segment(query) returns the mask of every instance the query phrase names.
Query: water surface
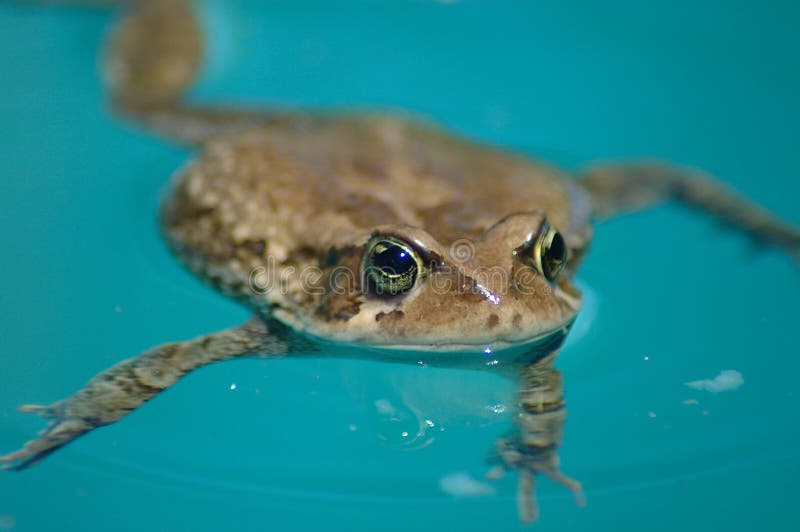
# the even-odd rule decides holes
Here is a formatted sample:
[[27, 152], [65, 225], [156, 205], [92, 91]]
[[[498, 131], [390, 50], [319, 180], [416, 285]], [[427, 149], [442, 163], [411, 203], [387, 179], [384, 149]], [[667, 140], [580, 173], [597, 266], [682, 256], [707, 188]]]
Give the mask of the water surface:
[[[198, 100], [292, 105], [400, 107], [423, 113], [470, 135], [544, 155], [572, 167], [600, 158], [655, 156], [705, 168], [786, 218], [800, 224], [796, 125], [800, 120], [800, 51], [793, 3], [658, 2], [635, 8], [623, 2], [544, 3], [499, 1], [287, 2], [204, 2], [204, 21], [213, 31], [210, 60], [192, 96]], [[490, 375], [344, 360], [240, 360], [201, 369], [124, 421], [85, 437], [28, 472], [0, 475], [0, 530], [315, 530], [517, 529], [513, 476], [500, 482], [494, 495], [462, 499], [442, 492], [440, 480], [460, 472], [479, 480], [490, 445], [508, 426], [509, 383]], [[796, 480], [800, 474], [796, 336], [800, 282], [797, 268], [777, 253], [754, 254], [746, 240], [676, 206], [602, 224], [581, 276], [591, 303], [560, 360], [570, 410], [561, 457], [565, 471], [584, 482], [590, 504], [576, 509], [567, 493], [546, 480], [539, 483], [542, 518], [536, 530], [793, 530], [798, 528]], [[19, 402], [52, 402], [73, 392], [99, 370], [160, 342], [182, 339], [237, 324], [247, 312], [201, 285], [170, 257], [158, 235], [155, 215], [158, 196], [169, 176], [190, 154], [121, 124], [107, 113], [97, 73], [96, 50], [112, 16], [108, 11], [27, 6], [1, 3], [0, 90], [0, 249], [4, 250], [0, 296], [0, 452], [14, 448], [41, 428], [41, 421], [14, 411]], [[713, 378], [723, 370], [736, 370], [744, 379], [740, 388], [717, 393], [686, 387], [685, 382]]]

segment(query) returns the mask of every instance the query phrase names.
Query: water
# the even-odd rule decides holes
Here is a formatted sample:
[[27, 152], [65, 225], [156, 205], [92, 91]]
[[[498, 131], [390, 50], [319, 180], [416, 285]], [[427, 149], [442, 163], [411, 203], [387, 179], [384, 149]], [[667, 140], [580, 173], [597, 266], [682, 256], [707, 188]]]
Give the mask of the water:
[[[578, 6], [515, 2], [417, 2], [207, 2], [203, 17], [214, 30], [208, 67], [193, 94], [197, 99], [327, 106], [391, 106], [416, 110], [469, 134], [576, 165], [601, 157], [655, 156], [704, 167], [786, 218], [799, 223], [796, 125], [800, 119], [797, 13], [793, 4], [671, 2], [632, 8], [621, 2], [586, 2]], [[119, 424], [93, 433], [25, 473], [0, 475], [0, 530], [313, 530], [517, 529], [513, 477], [499, 482], [494, 496], [454, 497], [440, 490], [440, 480], [461, 472], [480, 480], [490, 443], [508, 427], [509, 383], [488, 375], [342, 360], [239, 361], [204, 368]], [[559, 363], [567, 385], [569, 419], [561, 455], [564, 470], [583, 481], [590, 504], [576, 509], [567, 493], [546, 480], [538, 483], [542, 515], [537, 530], [797, 530], [797, 478], [800, 473], [796, 334], [800, 277], [792, 263], [776, 253], [753, 255], [743, 239], [675, 206], [602, 225], [581, 275], [590, 303]], [[122, 125], [106, 113], [96, 73], [96, 48], [111, 16], [103, 11], [1, 4], [0, 105], [0, 247], [3, 251], [0, 335], [0, 451], [14, 449], [43, 425], [14, 411], [19, 402], [48, 402], [68, 395], [99, 370], [160, 342], [184, 338], [236, 324], [246, 311], [202, 286], [172, 260], [158, 236], [154, 211], [161, 186], [189, 154]], [[744, 377], [740, 388], [714, 394], [685, 386], [685, 382], [715, 377], [721, 370], [736, 370]]]

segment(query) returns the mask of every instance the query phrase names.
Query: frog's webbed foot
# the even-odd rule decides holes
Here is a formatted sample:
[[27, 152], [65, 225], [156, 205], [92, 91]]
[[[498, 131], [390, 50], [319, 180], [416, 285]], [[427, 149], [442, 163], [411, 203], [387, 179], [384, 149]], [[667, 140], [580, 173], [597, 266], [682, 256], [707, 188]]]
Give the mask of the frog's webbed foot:
[[52, 420], [37, 438], [26, 443], [21, 449], [0, 457], [3, 469], [20, 470], [36, 464], [53, 452], [91, 430], [115, 422], [174, 384], [184, 375], [194, 369], [213, 362], [251, 354], [278, 356], [288, 352], [286, 338], [271, 331], [267, 323], [259, 318], [254, 318], [239, 326], [184, 342], [167, 344], [153, 348], [136, 357], [122, 361], [92, 378], [83, 388], [68, 398], [49, 405], [23, 405], [19, 410], [25, 413], [33, 413]]
[[49, 425], [39, 433], [37, 438], [28, 442], [20, 449], [14, 452], [1, 456], [2, 469], [9, 470], [21, 470], [34, 465], [64, 445], [95, 428], [92, 424], [83, 419], [69, 417], [64, 415], [63, 401], [48, 405], [23, 405], [19, 407], [19, 411], [25, 413], [34, 413], [44, 418], [52, 419]]
[[518, 472], [517, 502], [520, 521], [528, 523], [533, 522], [538, 518], [538, 506], [535, 495], [535, 486], [536, 476], [544, 476], [565, 487], [572, 492], [577, 506], [584, 506], [586, 502], [581, 483], [560, 471], [556, 447], [541, 448], [525, 445], [518, 436], [510, 436], [497, 440], [492, 461], [498, 463], [486, 473], [487, 480], [497, 480], [503, 477], [507, 471], [512, 470]]

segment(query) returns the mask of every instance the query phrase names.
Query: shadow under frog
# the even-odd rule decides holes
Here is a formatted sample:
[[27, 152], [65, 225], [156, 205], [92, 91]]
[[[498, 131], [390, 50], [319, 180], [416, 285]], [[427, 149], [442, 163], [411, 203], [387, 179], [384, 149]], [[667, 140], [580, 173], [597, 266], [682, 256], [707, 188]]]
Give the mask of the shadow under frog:
[[101, 372], [74, 395], [47, 406], [25, 405], [20, 409], [53, 420], [41, 434], [18, 451], [0, 457], [8, 469], [25, 469], [92, 429], [118, 421], [199, 366], [236, 357], [337, 356], [491, 371], [512, 377], [518, 384], [511, 432], [496, 443], [490, 479], [510, 469], [517, 472], [519, 516], [529, 522], [539, 515], [533, 495], [536, 476], [544, 475], [567, 487], [583, 503], [581, 484], [561, 473], [557, 453], [566, 416], [561, 376], [552, 364], [583, 302], [572, 280], [590, 244], [595, 221], [669, 200], [681, 201], [740, 230], [759, 243], [799, 255], [800, 232], [699, 171], [655, 162], [595, 166], [576, 176], [500, 148], [484, 145], [398, 114], [251, 110], [187, 103], [181, 98], [201, 64], [203, 39], [190, 4], [183, 0], [131, 1], [112, 34], [104, 56], [105, 78], [113, 107], [123, 116], [169, 139], [199, 147], [199, 155], [175, 176], [161, 205], [162, 233], [177, 257], [196, 275], [253, 310], [253, 317], [242, 325], [187, 341], [158, 346]]

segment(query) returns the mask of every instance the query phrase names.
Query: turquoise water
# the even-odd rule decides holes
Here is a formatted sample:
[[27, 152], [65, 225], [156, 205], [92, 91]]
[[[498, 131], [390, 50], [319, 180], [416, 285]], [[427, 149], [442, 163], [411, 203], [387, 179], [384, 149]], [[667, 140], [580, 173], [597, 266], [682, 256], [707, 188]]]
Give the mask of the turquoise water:
[[[493, 1], [431, 2], [220, 2], [205, 2], [204, 17], [213, 34], [209, 63], [194, 93], [196, 99], [323, 106], [391, 106], [417, 110], [470, 135], [537, 153], [573, 167], [598, 158], [650, 155], [703, 167], [788, 219], [800, 224], [796, 125], [800, 120], [800, 39], [796, 31], [797, 9], [790, 3], [663, 2], [633, 9], [624, 2], [545, 3]], [[480, 480], [492, 441], [507, 429], [511, 385], [491, 375], [342, 360], [242, 360], [203, 368], [125, 420], [87, 436], [27, 472], [0, 474], [0, 530], [457, 530], [517, 529], [513, 477], [500, 481], [494, 494], [460, 498], [442, 491], [440, 481], [460, 471]], [[584, 482], [589, 505], [577, 509], [561, 487], [540, 481], [541, 530], [796, 530], [800, 451], [797, 326], [800, 279], [797, 268], [777, 253], [754, 254], [744, 239], [675, 206], [602, 224], [581, 276], [589, 304], [558, 363], [565, 377], [569, 416], [561, 457], [564, 470]], [[55, 401], [71, 393], [99, 370], [158, 343], [189, 337], [237, 324], [247, 312], [201, 285], [170, 257], [158, 235], [155, 213], [158, 196], [170, 174], [190, 153], [130, 129], [106, 113], [96, 72], [98, 44], [112, 15], [103, 11], [25, 6], [0, 3], [0, 73], [0, 248], [3, 252], [0, 300], [0, 452], [12, 450], [42, 427], [41, 420], [15, 412], [18, 403]], [[741, 387], [716, 394], [686, 387], [688, 381], [712, 378], [723, 370], [736, 370], [744, 377]]]

